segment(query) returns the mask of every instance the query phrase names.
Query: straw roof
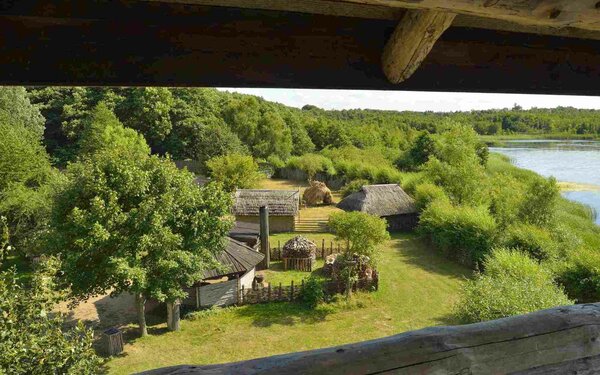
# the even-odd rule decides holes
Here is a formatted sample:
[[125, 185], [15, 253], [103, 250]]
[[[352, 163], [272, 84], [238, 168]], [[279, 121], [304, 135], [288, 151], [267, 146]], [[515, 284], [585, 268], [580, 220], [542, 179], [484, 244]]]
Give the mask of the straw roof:
[[315, 257], [316, 253], [317, 245], [313, 242], [306, 238], [302, 236], [297, 236], [287, 241], [284, 245], [282, 253], [283, 257], [290, 258], [304, 258]]
[[210, 278], [221, 277], [232, 274], [243, 273], [253, 268], [263, 260], [264, 256], [263, 254], [249, 247], [243, 243], [235, 240], [231, 238], [227, 238], [228, 242], [225, 248], [217, 257], [217, 261], [221, 264], [222, 268], [220, 270], [214, 269], [204, 271], [203, 276], [205, 278]]
[[414, 201], [398, 184], [382, 184], [380, 185], [366, 185], [362, 187], [360, 191], [351, 194], [342, 200], [337, 206], [346, 211], [359, 211], [378, 216], [387, 216], [416, 213], [417, 211]]
[[270, 216], [297, 216], [299, 208], [299, 192], [296, 190], [266, 190], [238, 189], [235, 193], [235, 200], [233, 208], [234, 215], [247, 216], [258, 216], [260, 206], [268, 206]]

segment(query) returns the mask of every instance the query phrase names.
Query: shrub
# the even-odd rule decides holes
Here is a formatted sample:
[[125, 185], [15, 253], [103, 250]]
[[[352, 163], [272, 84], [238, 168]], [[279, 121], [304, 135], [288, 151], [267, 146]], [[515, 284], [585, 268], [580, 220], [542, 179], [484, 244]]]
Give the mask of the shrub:
[[520, 216], [523, 221], [533, 224], [542, 226], [550, 224], [554, 220], [555, 207], [559, 196], [559, 190], [555, 178], [551, 177], [547, 179], [537, 178], [528, 187], [524, 197], [523, 203], [520, 210]]
[[390, 238], [387, 229], [387, 224], [385, 220], [369, 214], [361, 212], [341, 212], [332, 214], [329, 219], [329, 227], [336, 236], [336, 240], [342, 242], [348, 242], [348, 253], [367, 256], [374, 262], [377, 254], [377, 247]]
[[522, 252], [501, 249], [495, 251], [484, 263], [485, 271], [484, 275], [477, 275], [475, 279], [466, 282], [461, 293], [461, 298], [456, 307], [456, 312], [460, 320], [466, 323], [471, 323], [501, 318], [513, 315], [523, 314], [546, 308], [573, 303], [553, 281], [552, 274], [542, 266]]
[[222, 183], [227, 190], [232, 191], [238, 188], [244, 189], [248, 188], [252, 188], [256, 186], [262, 176], [258, 169], [258, 165], [254, 159], [250, 156], [238, 154], [232, 154], [215, 157], [207, 161], [206, 165], [212, 178], [216, 181]]
[[493, 246], [495, 237], [496, 223], [484, 207], [454, 206], [448, 202], [440, 201], [435, 201], [424, 210], [420, 218], [419, 231], [429, 237], [433, 243], [450, 257], [466, 265], [473, 266], [480, 262]]
[[504, 246], [512, 248], [517, 248], [525, 252], [530, 256], [540, 261], [544, 260], [555, 259], [558, 257], [558, 247], [556, 242], [547, 230], [528, 224], [516, 224], [508, 228], [503, 241]]
[[368, 185], [369, 183], [370, 182], [364, 179], [355, 179], [345, 185], [342, 189], [342, 195], [344, 198], [351, 194], [360, 190], [364, 185]]
[[304, 155], [297, 157], [290, 158], [288, 162], [287, 166], [291, 168], [296, 168], [301, 170], [307, 174], [309, 180], [313, 179], [316, 174], [320, 172], [326, 173], [328, 175], [335, 175], [336, 173], [335, 169], [331, 160], [323, 155], [315, 154], [304, 154]]
[[569, 296], [576, 299], [578, 303], [597, 302], [600, 298], [600, 254], [593, 250], [583, 249], [569, 259], [563, 270], [558, 274], [558, 280], [565, 288]]
[[318, 279], [312, 276], [306, 279], [304, 287], [301, 291], [300, 296], [301, 300], [310, 308], [314, 308], [316, 307], [325, 300], [325, 294], [323, 288], [322, 282]]
[[443, 189], [440, 187], [431, 183], [422, 183], [424, 184], [417, 185], [415, 189], [415, 202], [418, 210], [420, 211], [424, 210], [428, 205], [434, 201], [447, 201], [449, 200]]

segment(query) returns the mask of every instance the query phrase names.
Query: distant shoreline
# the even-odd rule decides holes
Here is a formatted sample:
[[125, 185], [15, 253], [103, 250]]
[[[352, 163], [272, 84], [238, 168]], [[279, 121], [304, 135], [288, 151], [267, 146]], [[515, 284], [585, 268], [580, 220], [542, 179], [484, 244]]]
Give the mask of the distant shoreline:
[[570, 182], [564, 181], [560, 181], [559, 180], [558, 185], [561, 191], [600, 191], [600, 185], [589, 184], [585, 183]]

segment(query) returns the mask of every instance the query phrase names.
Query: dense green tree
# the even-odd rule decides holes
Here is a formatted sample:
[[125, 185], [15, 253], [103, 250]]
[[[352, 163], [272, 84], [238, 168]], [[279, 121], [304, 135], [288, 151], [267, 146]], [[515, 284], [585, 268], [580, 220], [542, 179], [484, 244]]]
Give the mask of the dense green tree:
[[257, 130], [261, 115], [259, 102], [255, 97], [249, 96], [232, 96], [224, 104], [222, 112], [223, 119], [245, 144], [251, 147], [255, 145], [257, 134]]
[[223, 239], [230, 227], [229, 215], [231, 203], [230, 195], [214, 184], [201, 188], [196, 186], [190, 173], [177, 169], [172, 162], [158, 157], [128, 158], [115, 153], [103, 152], [69, 166], [66, 172], [68, 179], [57, 191], [49, 238], [49, 248], [61, 257], [64, 282], [69, 286], [73, 298], [79, 300], [110, 291], [114, 294], [129, 292], [135, 295], [141, 334], [146, 334], [144, 306], [148, 298], [171, 302], [186, 296], [183, 288], [201, 279], [203, 270], [216, 264], [215, 256], [223, 249]]
[[329, 219], [329, 226], [338, 241], [343, 241], [348, 245], [346, 251], [350, 253], [367, 256], [372, 260], [376, 260], [378, 247], [390, 238], [387, 229], [387, 224], [385, 220], [378, 217], [361, 212], [341, 212], [332, 214]]
[[0, 123], [15, 126], [21, 126], [31, 131], [40, 138], [43, 136], [45, 124], [45, 121], [39, 110], [38, 106], [32, 104], [24, 87], [0, 87]]
[[206, 165], [210, 176], [216, 181], [222, 184], [228, 192], [237, 189], [246, 189], [256, 187], [262, 176], [258, 169], [258, 165], [252, 157], [247, 155], [232, 154], [221, 156], [217, 156], [207, 161]]
[[132, 88], [122, 89], [117, 92], [123, 97], [122, 102], [116, 107], [115, 111], [120, 120], [127, 126], [132, 128], [143, 134], [152, 147], [156, 146], [168, 136], [172, 129], [172, 124], [170, 116], [170, 112], [173, 106], [174, 102], [173, 96], [170, 90], [166, 88], [157, 88], [147, 87], [145, 88]]
[[292, 136], [290, 130], [281, 116], [276, 111], [263, 113], [257, 125], [256, 138], [253, 147], [253, 154], [258, 157], [262, 158], [266, 158], [270, 155], [275, 155], [283, 159], [287, 159], [290, 155], [292, 150]]
[[[52, 281], [56, 270], [54, 261], [45, 262], [35, 272], [29, 285], [25, 285], [20, 281], [14, 268], [0, 272], [0, 354], [0, 374], [88, 374], [99, 373], [102, 362], [92, 347], [93, 332], [80, 324], [72, 329], [64, 330], [65, 320], [61, 314], [51, 314], [58, 299], [58, 295], [53, 289]], [[2, 263], [9, 250], [8, 243], [8, 229], [5, 219], [0, 216], [0, 269], [2, 269]]]
[[80, 137], [78, 155], [82, 157], [88, 157], [100, 152], [114, 152], [120, 154], [125, 154], [133, 158], [149, 156], [150, 150], [144, 138], [134, 130], [130, 128], [125, 128], [122, 124], [104, 102], [100, 102], [95, 108], [91, 110], [88, 116], [84, 121], [84, 128]]

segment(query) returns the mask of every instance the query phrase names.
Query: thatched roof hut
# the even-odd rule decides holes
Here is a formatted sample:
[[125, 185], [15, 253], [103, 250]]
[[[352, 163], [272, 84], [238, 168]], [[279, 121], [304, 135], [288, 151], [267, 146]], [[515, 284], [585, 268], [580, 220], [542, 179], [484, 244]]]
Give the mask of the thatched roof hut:
[[238, 189], [235, 193], [235, 200], [233, 210], [235, 215], [244, 216], [258, 216], [260, 206], [268, 206], [270, 216], [297, 216], [299, 208], [299, 192], [296, 190], [268, 190], [246, 189]]
[[305, 190], [303, 194], [303, 198], [304, 202], [308, 205], [315, 205], [319, 203], [331, 204], [333, 200], [332, 194], [330, 190], [324, 182], [314, 180], [310, 182], [310, 186]]
[[313, 242], [306, 238], [302, 236], [296, 236], [285, 243], [283, 247], [282, 253], [282, 257], [287, 258], [316, 258], [316, 253], [317, 245]]
[[358, 211], [367, 213], [387, 219], [389, 230], [408, 230], [413, 229], [417, 222], [418, 217], [417, 210], [414, 200], [397, 184], [382, 184], [378, 185], [365, 185], [357, 192], [351, 194], [338, 203], [337, 207], [347, 211]]

